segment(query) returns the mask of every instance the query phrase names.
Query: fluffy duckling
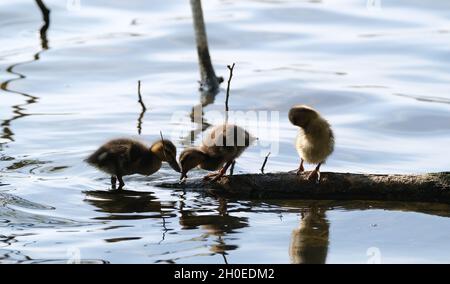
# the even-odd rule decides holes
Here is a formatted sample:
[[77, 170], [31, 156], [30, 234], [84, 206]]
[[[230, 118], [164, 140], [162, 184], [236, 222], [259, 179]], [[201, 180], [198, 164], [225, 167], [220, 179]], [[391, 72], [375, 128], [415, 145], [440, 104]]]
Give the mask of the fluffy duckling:
[[161, 167], [162, 161], [168, 162], [171, 167], [177, 172], [181, 171], [176, 159], [176, 148], [172, 142], [168, 140], [160, 140], [154, 143], [150, 148], [138, 141], [129, 139], [114, 139], [103, 145], [85, 160], [89, 164], [106, 173], [111, 174], [111, 185], [114, 190], [116, 186], [116, 180], [119, 180], [119, 189], [122, 189], [124, 185], [123, 176], [135, 174], [150, 175], [158, 171]]
[[300, 130], [297, 136], [295, 145], [298, 153], [301, 159], [300, 165], [297, 171], [297, 175], [304, 171], [303, 163], [305, 162], [313, 164], [317, 164], [316, 168], [307, 176], [310, 181], [320, 181], [320, 166], [324, 163], [326, 159], [334, 150], [334, 136], [330, 125], [317, 111], [310, 107], [305, 105], [296, 105], [289, 110], [289, 119], [292, 124], [300, 127]]
[[210, 171], [220, 170], [218, 172], [210, 174], [204, 177], [204, 180], [210, 180], [214, 181], [219, 179], [225, 174], [227, 170], [234, 162], [255, 139], [245, 130], [238, 126], [230, 124], [214, 126], [204, 139], [200, 147], [188, 148], [181, 153], [179, 160], [181, 167], [181, 175], [180, 180], [182, 181], [187, 177], [187, 173], [192, 169], [198, 166], [203, 169]]

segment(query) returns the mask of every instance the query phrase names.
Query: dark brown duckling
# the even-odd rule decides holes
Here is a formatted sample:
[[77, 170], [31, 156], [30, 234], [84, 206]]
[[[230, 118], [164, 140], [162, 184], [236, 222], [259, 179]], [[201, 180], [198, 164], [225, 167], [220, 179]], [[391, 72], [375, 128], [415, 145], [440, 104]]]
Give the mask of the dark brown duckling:
[[119, 189], [122, 189], [124, 185], [123, 176], [135, 174], [150, 175], [158, 171], [161, 167], [163, 161], [168, 162], [171, 167], [177, 172], [181, 172], [180, 168], [176, 160], [176, 148], [172, 142], [168, 140], [160, 140], [154, 143], [150, 148], [142, 143], [136, 140], [121, 138], [123, 139], [115, 139], [108, 142], [103, 145], [85, 160], [89, 164], [111, 175], [111, 185], [114, 190], [116, 186], [116, 180], [119, 180]]

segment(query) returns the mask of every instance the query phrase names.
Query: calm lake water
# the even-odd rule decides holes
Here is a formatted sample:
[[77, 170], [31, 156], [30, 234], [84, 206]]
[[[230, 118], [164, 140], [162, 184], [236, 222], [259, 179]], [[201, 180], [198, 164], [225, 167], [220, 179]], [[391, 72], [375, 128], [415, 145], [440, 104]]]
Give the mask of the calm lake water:
[[[190, 122], [189, 113], [201, 100], [198, 88], [199, 73], [189, 1], [80, 1], [43, 1], [51, 11], [49, 26], [44, 25], [42, 14], [33, 0], [16, 0], [0, 2], [0, 263], [61, 263], [77, 261], [99, 263], [291, 263], [309, 262], [346, 263], [381, 262], [385, 263], [450, 262], [450, 206], [435, 204], [282, 200], [226, 200], [187, 191], [159, 188], [154, 185], [162, 181], [175, 181], [179, 176], [166, 165], [156, 174], [149, 177], [133, 176], [126, 178], [126, 191], [115, 193], [108, 192], [109, 177], [84, 164], [83, 159], [107, 139], [118, 137], [137, 137], [149, 143], [159, 138], [160, 130], [176, 144], [179, 152], [191, 143], [188, 131], [199, 127]], [[298, 158], [293, 146], [296, 129], [287, 120], [287, 111], [292, 104], [302, 103], [314, 106], [332, 123], [337, 138], [336, 151], [324, 167], [323, 171], [387, 173], [419, 173], [449, 170], [450, 120], [450, 1], [389, 0], [255, 1], [208, 0], [203, 3], [211, 54], [216, 73], [227, 78], [227, 64], [236, 62], [230, 99], [230, 109], [244, 111], [278, 111], [279, 119], [274, 118], [275, 128], [260, 126], [256, 130], [261, 142], [247, 150], [237, 162], [235, 172], [259, 172], [264, 155], [273, 151], [265, 169], [272, 172], [291, 170], [297, 167]], [[205, 120], [214, 121], [213, 111], [223, 111], [224, 93], [223, 89], [205, 110]], [[137, 129], [140, 110], [136, 92], [137, 80], [142, 80], [142, 93], [148, 109], [142, 120], [140, 136]], [[201, 136], [198, 130], [193, 144], [198, 144]], [[204, 172], [197, 170], [190, 176], [202, 176]]]

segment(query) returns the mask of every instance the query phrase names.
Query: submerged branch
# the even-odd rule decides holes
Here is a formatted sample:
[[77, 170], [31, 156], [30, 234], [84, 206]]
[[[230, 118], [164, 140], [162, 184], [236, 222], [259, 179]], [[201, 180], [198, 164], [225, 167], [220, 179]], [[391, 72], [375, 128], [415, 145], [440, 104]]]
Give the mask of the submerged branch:
[[157, 185], [168, 188], [183, 188], [187, 190], [204, 192], [216, 195], [221, 195], [240, 198], [290, 198], [324, 200], [374, 200], [397, 201], [408, 201], [431, 202], [450, 203], [450, 172], [435, 173], [416, 175], [360, 174], [323, 172], [321, 176], [320, 184], [316, 184], [307, 180], [307, 172], [298, 176], [294, 173], [245, 174], [240, 175], [226, 176], [216, 182], [205, 182], [200, 178], [191, 178], [184, 184], [166, 182]]

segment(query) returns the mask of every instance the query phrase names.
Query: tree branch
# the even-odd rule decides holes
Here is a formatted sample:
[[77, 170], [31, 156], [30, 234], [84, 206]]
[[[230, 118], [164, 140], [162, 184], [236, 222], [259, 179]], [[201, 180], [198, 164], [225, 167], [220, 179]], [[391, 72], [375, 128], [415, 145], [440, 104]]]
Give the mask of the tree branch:
[[200, 69], [201, 81], [201, 89], [204, 89], [204, 87], [209, 90], [217, 90], [221, 82], [223, 82], [223, 77], [217, 77], [215, 73], [212, 65], [210, 56], [209, 51], [207, 38], [202, 8], [200, 0], [192, 0], [190, 1], [193, 18], [195, 34], [196, 43]]
[[187, 190], [203, 192], [215, 195], [220, 195], [241, 198], [289, 198], [325, 200], [373, 200], [396, 201], [408, 201], [431, 202], [450, 203], [450, 172], [434, 173], [418, 175], [359, 174], [347, 173], [339, 173], [323, 172], [321, 176], [320, 184], [311, 183], [307, 179], [307, 172], [298, 176], [294, 173], [245, 174], [240, 175], [226, 176], [216, 182], [205, 182], [200, 178], [188, 179], [185, 184], [167, 182], [158, 184], [157, 186], [169, 188], [183, 188]]

